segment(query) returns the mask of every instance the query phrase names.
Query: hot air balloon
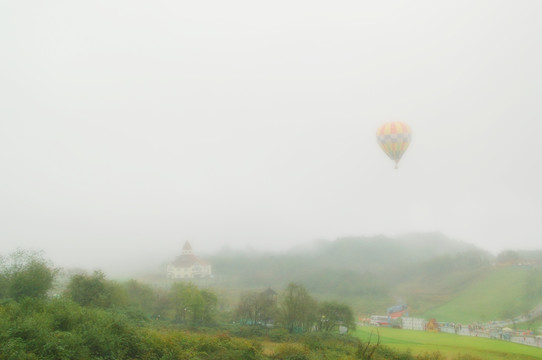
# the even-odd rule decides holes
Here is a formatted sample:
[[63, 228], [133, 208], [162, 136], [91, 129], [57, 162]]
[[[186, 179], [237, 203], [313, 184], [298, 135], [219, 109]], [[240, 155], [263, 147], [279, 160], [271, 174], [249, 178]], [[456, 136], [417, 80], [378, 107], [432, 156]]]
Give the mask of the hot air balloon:
[[411, 138], [411, 129], [407, 124], [397, 121], [384, 123], [378, 130], [376, 134], [378, 143], [382, 149], [395, 163], [395, 169], [397, 169], [399, 161], [410, 144]]

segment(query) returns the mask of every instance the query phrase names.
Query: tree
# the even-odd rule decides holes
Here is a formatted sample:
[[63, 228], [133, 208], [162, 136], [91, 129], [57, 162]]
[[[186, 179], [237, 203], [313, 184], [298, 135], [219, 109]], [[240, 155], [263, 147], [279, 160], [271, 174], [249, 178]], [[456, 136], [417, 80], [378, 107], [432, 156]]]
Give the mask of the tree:
[[249, 293], [242, 293], [238, 306], [235, 310], [235, 318], [242, 323], [249, 324], [256, 324], [255, 307], [256, 298], [257, 294], [253, 292]]
[[213, 322], [214, 318], [214, 314], [218, 300], [215, 294], [206, 290], [201, 290], [191, 283], [174, 283], [171, 288], [170, 293], [170, 299], [175, 311], [175, 319], [180, 322], [191, 324], [193, 326], [200, 324], [207, 324]]
[[235, 315], [238, 320], [254, 325], [261, 324], [259, 325], [264, 325], [272, 321], [276, 315], [277, 311], [276, 305], [276, 301], [265, 293], [247, 292], [242, 295], [239, 303], [235, 311]]
[[200, 321], [203, 324], [210, 324], [214, 322], [215, 315], [217, 303], [218, 303], [218, 299], [216, 295], [210, 291], [204, 289], [200, 291], [203, 301], [203, 307], [199, 313]]
[[280, 305], [281, 309], [281, 316], [283, 324], [287, 327], [290, 332], [299, 331], [308, 331], [314, 323], [316, 319], [316, 313], [317, 303], [309, 294], [305, 288], [300, 284], [290, 283], [287, 287], [282, 297]]
[[127, 296], [125, 291], [121, 286], [114, 282], [106, 280], [104, 272], [96, 271], [91, 275], [83, 274], [79, 274], [72, 276], [66, 290], [66, 295], [74, 301], [83, 306], [92, 306], [104, 308], [110, 308], [116, 306], [125, 305], [127, 302]]
[[5, 258], [0, 258], [0, 298], [11, 298], [18, 301], [26, 297], [35, 298], [45, 298], [48, 291], [52, 288], [53, 282], [58, 270], [53, 268], [48, 261], [43, 258], [41, 252], [34, 252], [19, 250]]
[[158, 296], [153, 289], [148, 285], [139, 282], [135, 280], [131, 280], [124, 284], [124, 286], [130, 305], [137, 307], [140, 310], [147, 314], [153, 314], [157, 309], [157, 304]]
[[371, 344], [372, 334], [373, 336], [372, 331], [369, 338], [366, 343], [364, 343], [359, 340], [358, 339], [358, 344], [356, 354], [356, 358], [363, 360], [369, 360], [373, 358], [373, 356], [378, 349], [379, 351], [380, 345], [380, 335], [377, 328], [377, 343], [375, 344]]
[[331, 331], [337, 329], [342, 325], [349, 329], [355, 329], [355, 322], [353, 313], [351, 308], [347, 305], [343, 304], [333, 301], [328, 301], [321, 304], [319, 308], [319, 313], [320, 317], [319, 321], [318, 328], [323, 331]]

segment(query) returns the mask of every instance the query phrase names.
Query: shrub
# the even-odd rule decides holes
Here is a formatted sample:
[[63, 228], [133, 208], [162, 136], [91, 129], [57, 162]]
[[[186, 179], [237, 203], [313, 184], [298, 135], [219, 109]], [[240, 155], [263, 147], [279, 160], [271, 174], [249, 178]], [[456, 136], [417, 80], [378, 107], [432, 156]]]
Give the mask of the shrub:
[[271, 357], [277, 360], [309, 360], [310, 352], [308, 348], [304, 345], [297, 343], [285, 343], [278, 346], [274, 353]]
[[273, 328], [268, 331], [268, 336], [271, 341], [276, 342], [285, 342], [290, 340], [290, 334], [288, 330], [283, 328]]
[[55, 299], [51, 301], [28, 299], [20, 303], [10, 302], [0, 306], [0, 359], [43, 359], [60, 360], [77, 358], [82, 359], [137, 359], [150, 360], [183, 359], [218, 360], [235, 360], [239, 359], [256, 360], [261, 358], [262, 348], [259, 344], [243, 339], [233, 338], [226, 334], [211, 335], [189, 333], [171, 329], [161, 331], [153, 329], [149, 326], [143, 327], [141, 322], [116, 311], [90, 307], [84, 307], [66, 299]]
[[437, 351], [437, 352], [430, 353], [426, 353], [420, 354], [415, 357], [416, 360], [444, 360], [444, 358], [441, 353]]
[[467, 354], [459, 354], [453, 359], [456, 360], [481, 360], [481, 358], [477, 357]]
[[53, 281], [56, 275], [57, 271], [43, 258], [41, 253], [19, 250], [5, 258], [0, 257], [0, 298], [10, 298], [18, 301], [27, 297], [34, 298], [45, 298], [48, 292], [52, 287]]

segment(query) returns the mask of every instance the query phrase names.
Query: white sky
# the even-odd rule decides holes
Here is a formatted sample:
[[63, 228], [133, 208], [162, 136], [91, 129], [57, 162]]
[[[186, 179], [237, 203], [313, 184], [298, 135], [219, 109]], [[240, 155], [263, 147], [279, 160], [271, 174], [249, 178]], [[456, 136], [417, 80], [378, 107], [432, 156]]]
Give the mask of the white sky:
[[[541, 141], [537, 136], [542, 133], [542, 1], [272, 1], [14, 1], [0, 0], [0, 253], [6, 254], [17, 247], [46, 250], [46, 256], [61, 265], [105, 266], [115, 262], [146, 262], [152, 258], [168, 259], [178, 254], [184, 241], [190, 240], [196, 252], [214, 251], [228, 243], [235, 248], [282, 249], [317, 238], [334, 239], [341, 236], [436, 231], [494, 252], [504, 249], [541, 249], [542, 189]], [[397, 171], [376, 143], [375, 130], [389, 119], [405, 121], [413, 128], [413, 140]]]

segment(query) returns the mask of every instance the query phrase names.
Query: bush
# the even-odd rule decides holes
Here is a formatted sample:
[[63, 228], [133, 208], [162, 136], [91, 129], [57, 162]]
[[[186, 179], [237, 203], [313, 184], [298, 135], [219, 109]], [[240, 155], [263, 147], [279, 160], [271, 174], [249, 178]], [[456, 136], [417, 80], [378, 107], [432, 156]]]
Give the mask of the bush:
[[271, 357], [277, 360], [309, 360], [310, 352], [307, 346], [297, 343], [285, 343], [278, 346]]
[[268, 337], [271, 341], [276, 342], [285, 342], [290, 340], [290, 334], [288, 330], [283, 328], [273, 328], [268, 331]]
[[119, 358], [136, 355], [140, 341], [137, 328], [129, 323], [127, 319], [123, 316], [98, 309], [85, 309], [69, 301], [58, 299], [50, 302], [28, 299], [20, 303], [13, 303], [0, 307], [0, 335], [0, 354], [13, 353], [14, 349], [28, 357], [36, 356], [41, 359], [66, 359], [75, 357], [84, 358], [90, 357]]
[[42, 256], [40, 252], [29, 252], [20, 250], [5, 258], [0, 257], [0, 299], [5, 298], [10, 298], [18, 301], [28, 297], [33, 298], [45, 298], [52, 285], [57, 272]]
[[453, 358], [455, 359], [453, 360], [481, 360], [481, 358], [466, 354], [460, 354], [456, 356], [458, 357]]
[[444, 358], [441, 353], [437, 351], [437, 352], [430, 353], [426, 353], [420, 354], [415, 357], [416, 360], [444, 360]]
[[112, 281], [107, 280], [104, 273], [96, 270], [92, 275], [80, 274], [72, 276], [66, 290], [66, 295], [75, 302], [83, 306], [99, 307], [104, 308], [111, 308], [126, 305], [128, 301], [126, 291], [122, 286]]
[[91, 307], [84, 307], [66, 299], [55, 299], [51, 301], [28, 299], [20, 303], [12, 302], [0, 306], [0, 359], [60, 359], [128, 359], [161, 360], [172, 359], [233, 360], [240, 359], [255, 360], [261, 358], [262, 348], [259, 344], [243, 339], [232, 338], [226, 334], [211, 335], [186, 333], [176, 330], [166, 330], [162, 331], [140, 326], [142, 322], [115, 311]]

